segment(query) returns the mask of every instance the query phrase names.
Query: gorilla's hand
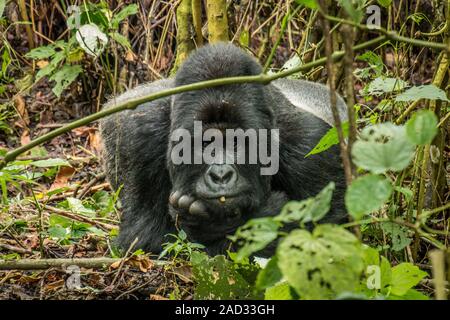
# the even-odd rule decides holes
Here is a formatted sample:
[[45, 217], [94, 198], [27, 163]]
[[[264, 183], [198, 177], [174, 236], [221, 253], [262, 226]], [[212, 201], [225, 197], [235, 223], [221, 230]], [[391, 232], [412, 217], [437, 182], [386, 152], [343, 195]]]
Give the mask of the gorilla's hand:
[[178, 218], [183, 224], [189, 224], [187, 225], [195, 224], [199, 221], [209, 218], [209, 214], [208, 213], [205, 204], [200, 200], [196, 200], [192, 195], [183, 194], [179, 191], [175, 191], [170, 194], [169, 201], [170, 206], [169, 210], [169, 214], [175, 222]]

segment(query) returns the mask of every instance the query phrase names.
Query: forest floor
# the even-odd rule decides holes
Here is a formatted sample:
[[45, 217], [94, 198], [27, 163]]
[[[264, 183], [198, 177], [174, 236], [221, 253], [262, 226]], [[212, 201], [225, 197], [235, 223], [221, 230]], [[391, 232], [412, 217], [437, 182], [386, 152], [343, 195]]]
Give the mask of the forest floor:
[[[35, 149], [27, 156], [19, 158], [24, 167], [20, 174], [28, 175], [21, 183], [8, 185], [9, 201], [8, 210], [0, 211], [0, 256], [7, 261], [53, 258], [59, 259], [115, 257], [113, 239], [118, 229], [119, 214], [116, 208], [116, 196], [105, 179], [99, 157], [101, 146], [97, 124], [79, 128], [56, 138], [43, 146]], [[155, 265], [152, 261], [157, 258], [130, 251], [126, 259], [108, 265], [75, 269], [79, 274], [81, 289], [69, 290], [74, 273], [70, 266], [33, 270], [33, 265], [26, 270], [0, 271], [0, 299], [145, 299], [192, 298], [191, 269], [180, 260], [170, 261], [163, 265]], [[58, 106], [49, 109], [44, 117], [31, 110], [39, 110], [38, 104], [51, 105], [55, 103], [50, 87], [44, 84], [23, 96], [17, 105], [22, 105], [24, 112], [15, 125], [26, 128], [18, 139], [22, 144], [53, 129], [60, 126], [73, 116], [60, 110], [70, 110], [67, 106], [72, 104], [70, 95], [58, 100]], [[0, 147], [4, 148], [17, 142], [10, 139], [0, 143]], [[65, 224], [59, 220], [69, 218]], [[41, 118], [39, 122], [33, 120]]]

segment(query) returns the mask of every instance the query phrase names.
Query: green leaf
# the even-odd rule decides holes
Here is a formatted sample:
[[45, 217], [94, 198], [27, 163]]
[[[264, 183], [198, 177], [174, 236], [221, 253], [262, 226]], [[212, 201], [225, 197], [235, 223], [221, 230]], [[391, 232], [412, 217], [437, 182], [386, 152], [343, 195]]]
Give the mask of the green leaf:
[[430, 298], [424, 294], [414, 289], [409, 289], [404, 295], [400, 296], [394, 295], [392, 294], [388, 296], [388, 299], [391, 300], [429, 300]]
[[250, 33], [248, 29], [242, 30], [239, 36], [239, 41], [240, 45], [244, 47], [248, 47], [250, 44]]
[[266, 288], [264, 300], [292, 300], [293, 298], [291, 294], [291, 289], [288, 283], [284, 282], [282, 283], [274, 286], [267, 289]]
[[412, 117], [406, 124], [406, 130], [407, 136], [412, 143], [419, 145], [423, 145], [430, 144], [437, 133], [437, 128], [438, 120], [434, 112], [430, 110], [422, 110], [415, 113]]
[[403, 102], [416, 101], [422, 99], [436, 100], [440, 100], [449, 102], [450, 101], [447, 97], [445, 91], [439, 88], [432, 84], [429, 85], [415, 86], [408, 89], [404, 92], [398, 95], [394, 100], [398, 102]]
[[311, 233], [306, 230], [297, 229], [291, 232], [280, 244], [277, 249], [278, 265], [284, 277], [291, 287], [295, 289], [301, 299], [331, 299], [346, 291], [354, 291], [359, 287], [361, 274], [364, 268], [363, 251], [359, 242], [353, 234], [339, 226], [323, 224], [319, 226]]
[[44, 59], [48, 58], [52, 56], [56, 53], [55, 49], [51, 46], [43, 46], [33, 49], [25, 55], [26, 58], [37, 59]]
[[359, 23], [362, 19], [364, 15], [364, 13], [362, 9], [363, 3], [363, 1], [359, 0], [338, 0], [339, 3], [344, 9], [348, 15], [354, 22]]
[[381, 276], [380, 274], [381, 280], [381, 289], [383, 293], [387, 293], [390, 287], [390, 286], [392, 279], [392, 269], [389, 261], [383, 256], [381, 256], [380, 270]]
[[111, 38], [122, 46], [128, 49], [132, 47], [131, 46], [129, 42], [128, 38], [119, 33], [115, 32], [111, 33], [109, 35]]
[[95, 57], [98, 57], [105, 48], [108, 42], [108, 38], [106, 34], [102, 32], [98, 26], [92, 23], [90, 24], [86, 24], [82, 26], [77, 30], [76, 35], [76, 39], [79, 45], [86, 53]]
[[383, 123], [368, 127], [362, 131], [359, 139], [354, 144], [352, 150], [352, 158], [355, 164], [361, 168], [377, 174], [386, 172], [390, 170], [395, 171], [400, 171], [407, 167], [414, 155], [415, 150], [414, 146], [407, 137], [405, 127], [397, 126], [391, 123]]
[[412, 239], [408, 235], [408, 229], [405, 227], [395, 223], [391, 222], [385, 222], [380, 224], [381, 229], [388, 235], [392, 243], [391, 248], [395, 251], [399, 251], [403, 249], [411, 243]]
[[66, 166], [70, 167], [71, 166], [70, 163], [63, 159], [59, 158], [50, 158], [52, 159], [40, 160], [31, 162], [31, 166], [32, 165], [36, 167], [41, 167], [46, 168], [51, 167]]
[[55, 214], [51, 214], [49, 218], [49, 225], [52, 226], [58, 226], [58, 225], [65, 228], [70, 227], [72, 223], [72, 220], [68, 218]]
[[316, 0], [295, 0], [296, 3], [300, 5], [303, 5], [308, 8], [312, 9], [316, 9], [318, 8], [318, 4], [317, 4]]
[[346, 192], [345, 199], [345, 204], [348, 211], [352, 217], [356, 220], [362, 219], [365, 215], [381, 208], [381, 207], [389, 198], [392, 192], [392, 185], [386, 178], [376, 175], [367, 175], [358, 178], [351, 183]]
[[111, 23], [113, 29], [117, 29], [119, 25], [120, 22], [129, 16], [132, 15], [136, 14], [138, 11], [138, 5], [136, 4], [130, 4], [124, 8], [119, 12], [113, 16]]
[[364, 54], [357, 56], [356, 60], [364, 61], [368, 63], [370, 67], [361, 69], [357, 69], [356, 73], [361, 77], [364, 79], [368, 79], [368, 78], [372, 77], [371, 71], [374, 72], [376, 77], [380, 77], [382, 74], [384, 66], [382, 58], [377, 54], [372, 51], [366, 51]]
[[77, 213], [84, 215], [91, 216], [89, 217], [95, 216], [95, 210], [88, 208], [84, 206], [82, 201], [79, 199], [71, 197], [67, 197], [66, 199], [68, 204], [69, 209], [74, 212]]
[[409, 289], [413, 288], [415, 286], [424, 278], [429, 275], [427, 273], [421, 270], [416, 266], [410, 263], [402, 263], [392, 268], [391, 293], [395, 295], [402, 296], [407, 293]]
[[59, 240], [66, 239], [69, 237], [70, 232], [65, 228], [61, 226], [58, 225], [53, 227], [48, 228], [48, 232], [50, 237], [55, 238]]
[[[320, 140], [318, 143], [305, 157], [316, 154], [320, 153], [339, 143], [339, 140], [337, 131], [336, 127], [331, 127], [327, 132]], [[349, 129], [349, 123], [345, 121], [342, 125], [343, 132], [344, 138], [348, 137]]]
[[49, 79], [56, 82], [55, 86], [52, 90], [58, 98], [60, 97], [63, 91], [77, 78], [79, 74], [83, 71], [81, 65], [64, 65], [60, 70], [53, 74]]
[[386, 93], [391, 93], [399, 91], [404, 89], [408, 84], [404, 81], [400, 79], [392, 78], [387, 78], [379, 77], [374, 80], [367, 85], [363, 90], [370, 95], [380, 95]]
[[287, 223], [297, 221], [301, 223], [315, 222], [320, 220], [327, 214], [330, 209], [331, 201], [333, 192], [335, 188], [334, 182], [330, 182], [316, 197], [312, 197], [301, 201], [291, 201], [286, 204], [283, 208], [280, 214], [274, 217], [273, 219], [280, 222]]
[[194, 251], [191, 256], [192, 271], [196, 280], [195, 299], [207, 300], [238, 299], [246, 299], [251, 298], [251, 287], [239, 273], [235, 269], [234, 264], [222, 255], [217, 256], [213, 258], [209, 258], [206, 254]]
[[59, 67], [59, 63], [64, 59], [65, 59], [65, 55], [63, 51], [58, 51], [52, 58], [51, 62], [45, 67], [41, 69], [37, 72], [35, 82], [36, 82], [42, 78], [42, 77], [47, 76], [51, 74]]
[[6, 0], [0, 0], [0, 18], [1, 18], [4, 12], [4, 11], [6, 4]]
[[390, 6], [392, 2], [392, 0], [377, 0], [378, 4], [379, 4], [384, 7], [386, 8]]
[[261, 270], [258, 274], [256, 282], [256, 288], [260, 290], [268, 288], [273, 286], [281, 280], [282, 276], [281, 272], [278, 266], [278, 261], [276, 256], [275, 256], [270, 259], [265, 268]]
[[236, 242], [240, 248], [236, 256], [236, 261], [239, 262], [248, 257], [252, 254], [265, 248], [269, 244], [277, 238], [278, 234], [278, 229], [281, 225], [280, 223], [275, 221], [270, 217], [264, 217], [262, 218], [252, 219], [242, 226], [238, 228], [234, 236], [229, 237], [232, 241]]

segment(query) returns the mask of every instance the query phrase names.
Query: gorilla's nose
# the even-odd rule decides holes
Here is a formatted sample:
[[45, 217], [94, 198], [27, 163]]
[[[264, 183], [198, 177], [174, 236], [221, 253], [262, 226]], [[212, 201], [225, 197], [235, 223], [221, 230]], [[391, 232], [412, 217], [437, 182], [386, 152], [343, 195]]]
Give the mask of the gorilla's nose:
[[218, 188], [223, 187], [225, 188], [233, 186], [237, 179], [237, 172], [232, 166], [227, 164], [223, 164], [219, 165], [215, 164], [215, 165], [210, 166], [206, 173], [205, 179], [208, 185], [213, 188]]

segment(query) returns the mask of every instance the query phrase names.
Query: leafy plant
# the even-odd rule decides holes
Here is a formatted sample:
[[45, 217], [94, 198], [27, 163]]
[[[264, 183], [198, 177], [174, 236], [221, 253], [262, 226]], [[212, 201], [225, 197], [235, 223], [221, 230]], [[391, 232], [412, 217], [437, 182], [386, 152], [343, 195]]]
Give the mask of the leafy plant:
[[86, 54], [95, 58], [99, 58], [102, 53], [106, 50], [110, 39], [122, 46], [126, 48], [130, 47], [129, 41], [118, 32], [119, 25], [125, 18], [136, 13], [138, 8], [137, 4], [132, 4], [125, 7], [115, 15], [110, 11], [105, 1], [100, 1], [98, 4], [88, 3], [74, 11], [67, 21], [68, 28], [71, 32], [71, 36], [67, 41], [61, 40], [49, 45], [36, 48], [27, 53], [25, 57], [38, 61], [40, 68], [36, 75], [36, 82], [46, 75], [54, 84], [53, 91], [57, 97], [60, 97], [63, 91], [69, 87], [83, 71], [81, 63]]
[[175, 241], [162, 244], [163, 250], [159, 256], [159, 260], [160, 259], [170, 254], [174, 259], [180, 256], [187, 258], [191, 257], [191, 255], [197, 250], [205, 248], [202, 244], [188, 242], [186, 233], [181, 229], [177, 235], [171, 234], [167, 235], [175, 239]]

